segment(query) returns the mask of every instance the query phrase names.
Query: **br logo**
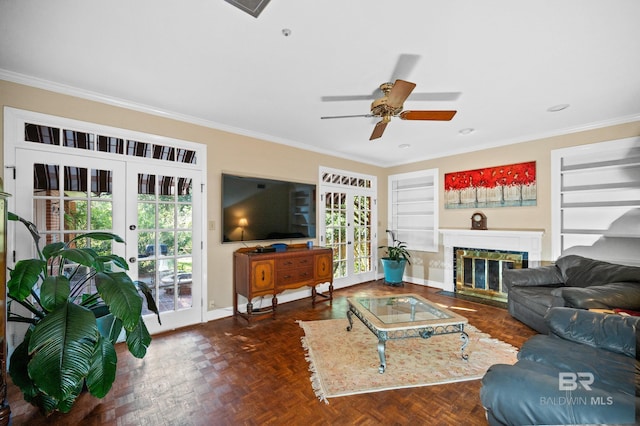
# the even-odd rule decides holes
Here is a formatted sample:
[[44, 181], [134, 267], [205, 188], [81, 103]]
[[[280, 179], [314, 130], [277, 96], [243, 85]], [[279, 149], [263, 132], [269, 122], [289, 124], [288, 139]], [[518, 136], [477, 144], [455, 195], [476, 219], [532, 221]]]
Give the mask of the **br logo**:
[[579, 372], [575, 373], [571, 372], [559, 372], [559, 391], [572, 391], [577, 389], [581, 387], [589, 392], [591, 390], [591, 386], [595, 380], [593, 374], [589, 372]]

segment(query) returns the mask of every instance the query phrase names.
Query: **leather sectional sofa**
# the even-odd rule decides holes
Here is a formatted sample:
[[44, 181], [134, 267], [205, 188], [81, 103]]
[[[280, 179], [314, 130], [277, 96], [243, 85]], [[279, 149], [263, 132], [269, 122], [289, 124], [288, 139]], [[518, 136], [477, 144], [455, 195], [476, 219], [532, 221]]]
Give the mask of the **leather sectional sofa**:
[[640, 311], [640, 267], [621, 265], [592, 259], [576, 255], [566, 255], [558, 259], [555, 264], [536, 268], [504, 270], [503, 281], [508, 294], [508, 311], [512, 316], [541, 333], [546, 334], [550, 330], [544, 320], [544, 316], [551, 307], [570, 307], [586, 309], [620, 309]]
[[636, 424], [636, 406], [640, 407], [640, 382], [638, 378], [640, 364], [636, 358], [636, 342], [640, 326], [640, 317], [605, 314], [571, 308], [555, 307], [550, 309], [545, 319], [549, 335], [537, 334], [524, 343], [518, 355], [518, 362], [514, 365], [499, 364], [491, 366], [483, 378], [480, 396], [490, 425], [565, 425], [588, 424]]

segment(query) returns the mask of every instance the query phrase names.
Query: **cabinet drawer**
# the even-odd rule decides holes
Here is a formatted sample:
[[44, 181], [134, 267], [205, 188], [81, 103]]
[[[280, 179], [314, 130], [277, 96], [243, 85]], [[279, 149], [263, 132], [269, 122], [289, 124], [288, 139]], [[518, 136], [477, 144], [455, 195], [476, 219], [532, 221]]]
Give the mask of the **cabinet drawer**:
[[304, 283], [313, 279], [313, 269], [311, 264], [306, 267], [285, 269], [276, 271], [276, 286], [279, 288], [285, 288], [290, 285], [292, 286], [299, 287], [304, 284]]
[[313, 265], [313, 256], [300, 256], [298, 257], [292, 257], [281, 259], [276, 259], [276, 270], [286, 269], [299, 268]]

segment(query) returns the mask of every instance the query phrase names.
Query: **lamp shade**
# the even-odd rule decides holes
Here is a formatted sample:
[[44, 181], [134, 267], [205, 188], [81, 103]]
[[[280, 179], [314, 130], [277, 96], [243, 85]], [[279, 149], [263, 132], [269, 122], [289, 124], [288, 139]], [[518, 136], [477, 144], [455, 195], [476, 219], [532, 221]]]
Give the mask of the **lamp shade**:
[[240, 227], [246, 227], [248, 226], [248, 222], [246, 218], [240, 218], [238, 223]]

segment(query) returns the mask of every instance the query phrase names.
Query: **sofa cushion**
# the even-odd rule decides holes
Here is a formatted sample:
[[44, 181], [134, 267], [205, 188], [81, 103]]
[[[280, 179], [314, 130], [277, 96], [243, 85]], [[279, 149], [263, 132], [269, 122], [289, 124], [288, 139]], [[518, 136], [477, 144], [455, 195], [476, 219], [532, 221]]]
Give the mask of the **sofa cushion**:
[[555, 307], [548, 311], [545, 320], [552, 334], [566, 340], [625, 355], [629, 357], [635, 358], [638, 332], [640, 331], [640, 317], [634, 317], [600, 313], [571, 308]]
[[488, 413], [489, 424], [510, 425], [558, 425], [581, 424], [633, 424], [635, 417], [635, 406], [638, 400], [634, 395], [630, 395], [613, 390], [594, 387], [590, 390], [581, 388], [571, 391], [561, 390], [559, 384], [560, 369], [528, 360], [520, 360], [514, 365], [497, 364], [490, 367], [482, 380], [480, 395], [481, 400]]
[[566, 256], [579, 259], [570, 259], [571, 265], [565, 271], [566, 276], [565, 285], [573, 287], [582, 287], [603, 285], [615, 282], [640, 282], [640, 267], [620, 265], [577, 256]]
[[513, 286], [545, 286], [554, 285], [556, 286], [563, 285], [564, 278], [562, 275], [560, 270], [554, 264], [535, 268], [509, 269], [505, 269], [503, 272], [503, 281], [508, 292]]
[[618, 308], [636, 310], [640, 310], [640, 283], [634, 282], [617, 282], [604, 285], [589, 286], [584, 288], [580, 287], [567, 287], [558, 289], [566, 302], [566, 306], [585, 309], [601, 308], [599, 309]]
[[561, 372], [588, 372], [593, 374], [594, 382], [592, 386], [601, 389], [621, 392], [625, 394], [635, 396], [636, 392], [640, 392], [640, 383], [635, 384], [635, 371], [640, 364], [633, 358], [619, 353], [609, 352], [590, 346], [561, 339], [552, 335], [535, 335], [524, 343], [518, 355], [518, 360], [528, 360], [554, 368]]
[[555, 289], [552, 287], [548, 287], [534, 286], [532, 287], [521, 287], [513, 288], [509, 294], [510, 303], [515, 303], [525, 305], [532, 311], [542, 316], [544, 316], [549, 308], [553, 306], [563, 305], [561, 298], [555, 297], [551, 292]]

